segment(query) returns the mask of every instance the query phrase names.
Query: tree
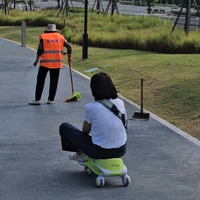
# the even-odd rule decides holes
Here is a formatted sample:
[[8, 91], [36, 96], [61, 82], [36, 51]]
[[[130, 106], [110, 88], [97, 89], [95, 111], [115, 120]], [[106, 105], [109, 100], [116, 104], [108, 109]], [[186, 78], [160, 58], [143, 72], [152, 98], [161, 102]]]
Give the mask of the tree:
[[191, 9], [191, 0], [184, 0], [184, 1], [177, 17], [171, 32], [171, 35], [174, 30], [177, 23], [182, 12], [183, 8], [186, 8], [185, 19], [184, 30], [187, 36], [188, 34], [190, 29], [190, 25]]

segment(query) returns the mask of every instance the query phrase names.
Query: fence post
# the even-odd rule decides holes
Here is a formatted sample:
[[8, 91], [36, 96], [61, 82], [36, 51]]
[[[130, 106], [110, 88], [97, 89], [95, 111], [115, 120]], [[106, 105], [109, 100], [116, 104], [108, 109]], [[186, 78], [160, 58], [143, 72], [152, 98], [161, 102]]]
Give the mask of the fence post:
[[26, 21], [22, 21], [21, 30], [21, 46], [24, 47], [26, 46]]

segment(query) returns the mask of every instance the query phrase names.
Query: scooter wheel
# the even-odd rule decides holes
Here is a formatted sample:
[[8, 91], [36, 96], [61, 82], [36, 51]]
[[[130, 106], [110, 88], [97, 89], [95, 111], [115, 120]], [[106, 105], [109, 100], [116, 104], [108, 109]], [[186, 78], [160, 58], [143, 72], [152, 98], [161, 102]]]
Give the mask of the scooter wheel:
[[125, 186], [128, 186], [131, 181], [130, 177], [128, 175], [124, 175], [123, 177], [122, 175], [122, 181]]
[[101, 176], [98, 176], [96, 179], [96, 186], [99, 187], [103, 187], [105, 184], [105, 178]]

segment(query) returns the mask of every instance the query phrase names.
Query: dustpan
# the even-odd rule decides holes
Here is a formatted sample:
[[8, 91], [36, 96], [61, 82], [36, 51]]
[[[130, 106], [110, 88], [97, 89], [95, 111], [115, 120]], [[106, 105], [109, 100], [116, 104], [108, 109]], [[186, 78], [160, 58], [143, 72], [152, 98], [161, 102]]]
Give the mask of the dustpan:
[[72, 74], [71, 65], [69, 61], [68, 64], [69, 64], [70, 78], [71, 82], [72, 94], [64, 101], [67, 102], [77, 101], [81, 99], [81, 96], [79, 92], [74, 92], [73, 81]]
[[72, 95], [69, 96], [68, 99], [65, 100], [65, 102], [77, 101], [81, 99], [81, 96], [79, 92], [73, 92]]
[[143, 110], [143, 79], [141, 79], [141, 110], [140, 111], [136, 111], [133, 115], [131, 119], [134, 119], [147, 120], [149, 119], [150, 115], [149, 113], [144, 113]]

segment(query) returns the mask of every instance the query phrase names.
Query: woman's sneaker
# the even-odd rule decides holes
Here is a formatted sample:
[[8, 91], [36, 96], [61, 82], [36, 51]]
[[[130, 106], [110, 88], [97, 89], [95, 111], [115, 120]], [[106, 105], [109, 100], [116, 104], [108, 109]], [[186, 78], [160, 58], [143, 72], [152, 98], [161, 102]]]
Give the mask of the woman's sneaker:
[[76, 153], [72, 155], [69, 155], [69, 159], [72, 160], [77, 161], [84, 162], [88, 161], [88, 156], [83, 153], [79, 155]]

